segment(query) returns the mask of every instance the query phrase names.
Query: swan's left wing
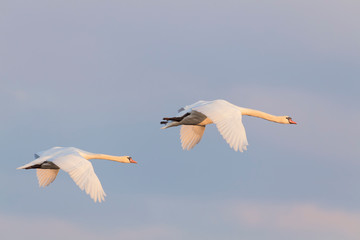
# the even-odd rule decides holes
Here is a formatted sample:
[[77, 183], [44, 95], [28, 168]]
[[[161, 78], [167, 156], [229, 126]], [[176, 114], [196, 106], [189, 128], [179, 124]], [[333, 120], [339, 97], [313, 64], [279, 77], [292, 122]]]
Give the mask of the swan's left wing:
[[178, 110], [178, 115], [176, 116], [181, 116], [188, 112], [191, 112], [193, 108], [201, 106], [207, 104], [212, 101], [207, 101], [201, 100], [193, 104], [188, 105], [183, 107]]
[[58, 150], [62, 148], [63, 147], [52, 147], [52, 148], [42, 151], [36, 152], [34, 155], [35, 159], [40, 158], [42, 156], [49, 156], [49, 159], [51, 155], [52, 156], [57, 153]]
[[247, 141], [245, 129], [242, 123], [242, 115], [240, 109], [236, 106], [224, 100], [215, 100], [199, 106], [191, 108], [202, 113], [212, 120], [216, 125], [220, 133], [229, 145], [236, 151], [242, 151], [247, 149], [248, 142]]
[[205, 130], [205, 126], [186, 125], [182, 125], [181, 128], [180, 133], [180, 137], [182, 145], [182, 148], [185, 150], [189, 150], [193, 148], [197, 143], [199, 143], [202, 137]]
[[103, 201], [106, 195], [98, 178], [94, 171], [92, 164], [86, 159], [79, 155], [75, 154], [67, 155], [54, 159], [53, 162], [61, 169], [68, 173], [81, 190], [85, 190], [85, 191], [95, 202], [99, 201], [99, 202]]

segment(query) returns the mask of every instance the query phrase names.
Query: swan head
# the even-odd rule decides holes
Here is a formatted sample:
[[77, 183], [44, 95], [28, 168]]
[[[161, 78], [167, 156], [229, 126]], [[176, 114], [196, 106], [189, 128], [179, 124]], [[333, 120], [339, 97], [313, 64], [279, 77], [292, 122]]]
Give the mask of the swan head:
[[292, 118], [288, 116], [286, 116], [286, 123], [289, 124], [298, 124], [296, 122], [292, 120]]
[[138, 163], [129, 156], [127, 156], [127, 157], [129, 161], [129, 163], [136, 163], [134, 164]]

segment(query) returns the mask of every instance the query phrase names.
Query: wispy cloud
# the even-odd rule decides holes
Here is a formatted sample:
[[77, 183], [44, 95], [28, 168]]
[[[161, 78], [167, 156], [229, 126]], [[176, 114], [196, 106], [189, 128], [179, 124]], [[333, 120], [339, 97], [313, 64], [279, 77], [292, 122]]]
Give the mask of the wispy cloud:
[[[193, 239], [218, 239], [222, 237], [226, 239], [239, 239], [239, 235], [245, 239], [262, 240], [266, 234], [268, 240], [291, 239], [338, 239], [357, 240], [360, 235], [360, 212], [353, 211], [337, 208], [325, 207], [311, 203], [287, 203], [251, 202], [240, 199], [227, 200], [223, 199], [176, 198], [162, 197], [158, 196], [149, 202], [138, 201], [141, 211], [133, 213], [138, 220], [143, 216], [144, 220], [134, 221], [134, 219], [124, 219], [123, 215], [109, 216], [111, 224], [107, 225], [101, 219], [92, 221], [91, 224], [83, 222], [79, 219], [57, 218], [37, 215], [30, 216], [10, 215], [0, 214], [0, 231], [5, 239], [65, 239], [105, 239], [109, 240], [116, 239], [138, 240]], [[146, 214], [153, 211], [152, 217]]]
[[125, 227], [120, 225], [114, 229], [100, 230], [96, 227], [90, 228], [73, 221], [69, 221], [53, 218], [34, 216], [30, 217], [9, 215], [0, 215], [0, 231], [3, 239], [26, 239], [30, 240], [35, 239], [52, 239], [56, 240], [67, 239], [86, 239], [90, 240], [101, 239], [116, 239], [139, 240], [146, 239], [150, 240], [181, 239], [181, 233], [176, 229], [169, 226], [158, 224], [151, 224], [138, 226], [136, 222], [131, 223], [132, 227]]
[[360, 234], [360, 213], [349, 212], [343, 210], [326, 208], [311, 204], [284, 204], [286, 205], [263, 203], [264, 204], [254, 203], [249, 203], [239, 202], [227, 207], [228, 216], [232, 218], [235, 224], [239, 226], [258, 230], [259, 231], [271, 231], [284, 232], [296, 234], [307, 233], [312, 233], [313, 236], [342, 236], [342, 239], [357, 239]]
[[4, 239], [56, 239], [86, 239], [93, 240], [98, 239], [97, 233], [94, 236], [94, 233], [67, 221], [53, 218], [39, 217], [30, 217], [10, 215], [0, 215], [0, 230]]

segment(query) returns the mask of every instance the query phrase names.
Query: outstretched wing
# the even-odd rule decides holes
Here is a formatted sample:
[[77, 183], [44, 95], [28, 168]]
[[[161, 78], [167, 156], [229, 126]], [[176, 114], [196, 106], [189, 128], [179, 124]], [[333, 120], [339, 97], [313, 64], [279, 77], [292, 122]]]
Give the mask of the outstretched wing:
[[47, 186], [54, 181], [59, 171], [59, 169], [36, 169], [37, 171], [37, 176], [39, 184], [40, 187], [44, 187]]
[[248, 142], [247, 141], [245, 129], [242, 123], [242, 115], [240, 109], [236, 106], [224, 100], [215, 100], [199, 104], [191, 109], [202, 113], [212, 120], [216, 125], [220, 133], [229, 145], [236, 151], [242, 151], [247, 149]]
[[191, 112], [193, 108], [201, 106], [209, 103], [213, 101], [205, 101], [201, 100], [193, 104], [189, 105], [188, 105], [179, 109], [178, 112], [178, 116], [181, 116], [188, 112], [190, 113]]
[[53, 162], [63, 170], [68, 173], [81, 190], [85, 190], [85, 191], [95, 202], [100, 201], [98, 202], [104, 201], [104, 198], [106, 195], [98, 178], [94, 171], [92, 164], [86, 159], [80, 156], [81, 155], [72, 154], [71, 155], [67, 155], [54, 159]]
[[180, 133], [180, 137], [182, 145], [182, 148], [185, 150], [189, 150], [193, 148], [197, 143], [199, 143], [202, 137], [205, 130], [205, 126], [186, 125], [182, 125], [181, 128]]
[[41, 157], [44, 156], [48, 156], [49, 159], [51, 155], [52, 157], [53, 155], [58, 153], [58, 149], [60, 149], [63, 147], [52, 147], [52, 148], [42, 151], [37, 152], [34, 154], [34, 158], [36, 159]]

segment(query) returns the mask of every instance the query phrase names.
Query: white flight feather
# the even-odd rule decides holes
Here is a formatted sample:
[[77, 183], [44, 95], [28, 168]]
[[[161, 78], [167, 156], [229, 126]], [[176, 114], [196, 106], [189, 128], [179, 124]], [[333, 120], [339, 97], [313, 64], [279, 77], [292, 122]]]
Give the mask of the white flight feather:
[[61, 157], [54, 160], [53, 163], [60, 167], [63, 170], [69, 174], [76, 184], [80, 189], [85, 191], [95, 202], [98, 201], [100, 202], [103, 201], [106, 195], [90, 161], [89, 161], [81, 156], [73, 154], [68, 156]]
[[184, 150], [188, 150], [192, 149], [195, 145], [199, 143], [202, 137], [205, 130], [205, 126], [186, 125], [182, 125], [180, 131], [180, 140], [181, 138], [182, 147]]
[[242, 116], [240, 108], [224, 100], [215, 100], [213, 101], [209, 101], [204, 103], [204, 101], [197, 105], [192, 107], [192, 109], [202, 113], [208, 117], [217, 127], [220, 133], [229, 145], [236, 151], [242, 152], [247, 149], [248, 144], [245, 129], [242, 123]]
[[[248, 144], [245, 129], [242, 123], [242, 116], [240, 108], [224, 100], [204, 101], [201, 100], [193, 104], [183, 107], [179, 112], [178, 116], [183, 116], [186, 112], [190, 112], [194, 110], [199, 112], [207, 116], [217, 127], [220, 133], [226, 141], [235, 151], [239, 151], [241, 152], [247, 149]], [[195, 126], [198, 128], [191, 128], [186, 125], [182, 125], [181, 132], [180, 130], [182, 145], [183, 149], [187, 149], [188, 150], [192, 148], [200, 141], [203, 134], [204, 128], [202, 128], [202, 132], [195, 130], [200, 130], [200, 126]]]
[[[19, 169], [25, 169], [35, 165], [39, 165], [47, 161], [51, 162], [69, 174], [79, 188], [84, 191], [96, 202], [104, 201], [106, 195], [90, 161], [87, 159], [92, 159], [94, 158], [110, 160], [127, 163], [128, 159], [132, 159], [127, 156], [114, 156], [102, 154], [96, 154], [72, 147], [54, 147], [35, 154], [35, 160], [18, 168]], [[60, 169], [51, 169], [37, 168], [37, 176], [40, 188], [47, 186], [54, 181]]]
[[38, 180], [39, 184], [40, 187], [44, 187], [47, 186], [54, 181], [59, 171], [59, 169], [36, 169], [37, 175]]

